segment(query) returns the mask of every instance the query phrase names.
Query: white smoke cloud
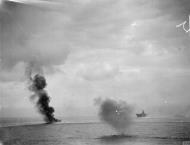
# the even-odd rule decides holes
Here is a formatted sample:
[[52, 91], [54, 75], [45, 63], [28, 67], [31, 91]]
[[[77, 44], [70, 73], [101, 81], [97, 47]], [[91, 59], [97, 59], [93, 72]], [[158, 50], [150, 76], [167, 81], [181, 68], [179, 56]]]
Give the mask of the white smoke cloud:
[[98, 98], [96, 100], [95, 98], [95, 103], [99, 105], [100, 105], [99, 115], [101, 119], [110, 125], [120, 133], [125, 133], [125, 132], [130, 125], [131, 125], [132, 121], [132, 106], [128, 105], [125, 101], [118, 101], [110, 99], [100, 100], [102, 99]]

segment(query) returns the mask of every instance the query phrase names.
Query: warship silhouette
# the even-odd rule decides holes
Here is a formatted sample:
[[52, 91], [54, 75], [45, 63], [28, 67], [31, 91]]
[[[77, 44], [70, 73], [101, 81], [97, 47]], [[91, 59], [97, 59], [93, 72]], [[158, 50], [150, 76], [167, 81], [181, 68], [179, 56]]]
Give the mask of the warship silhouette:
[[138, 117], [146, 117], [147, 115], [144, 111], [144, 110], [141, 111], [143, 112], [135, 115]]

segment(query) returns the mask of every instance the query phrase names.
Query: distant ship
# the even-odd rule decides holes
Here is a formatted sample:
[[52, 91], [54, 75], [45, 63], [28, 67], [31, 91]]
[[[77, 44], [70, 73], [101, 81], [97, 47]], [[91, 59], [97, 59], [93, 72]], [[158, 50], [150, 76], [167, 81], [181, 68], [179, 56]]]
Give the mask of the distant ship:
[[147, 115], [144, 111], [143, 109], [142, 113], [138, 114], [135, 115], [138, 117], [146, 117]]

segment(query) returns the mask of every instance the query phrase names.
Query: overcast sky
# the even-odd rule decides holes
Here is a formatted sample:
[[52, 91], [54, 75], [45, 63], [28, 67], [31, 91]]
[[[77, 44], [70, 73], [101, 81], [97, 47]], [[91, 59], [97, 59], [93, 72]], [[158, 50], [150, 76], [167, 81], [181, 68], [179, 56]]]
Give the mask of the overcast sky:
[[[137, 113], [143, 109], [151, 115], [176, 115], [181, 114], [190, 118], [190, 104], [189, 100], [190, 88], [190, 35], [184, 31], [182, 27], [176, 28], [177, 25], [185, 21], [189, 22], [190, 8], [190, 0], [168, 0], [166, 1], [156, 0], [69, 0], [50, 2], [38, 2], [37, 0], [33, 3], [22, 3], [6, 2], [0, 5], [0, 71], [1, 111], [6, 116], [11, 116], [18, 115], [22, 108], [21, 115], [28, 115], [28, 110], [31, 114], [35, 112], [34, 105], [29, 98], [31, 94], [27, 89], [27, 85], [25, 75], [26, 66], [31, 62], [35, 63], [38, 67], [42, 68], [47, 79], [48, 85], [47, 89], [51, 98], [51, 105], [55, 106], [58, 115], [64, 116], [83, 115], [90, 116], [95, 114], [98, 109], [94, 104], [94, 99], [98, 97], [119, 99], [124, 100], [133, 105]], [[188, 22], [184, 27], [189, 28]]]

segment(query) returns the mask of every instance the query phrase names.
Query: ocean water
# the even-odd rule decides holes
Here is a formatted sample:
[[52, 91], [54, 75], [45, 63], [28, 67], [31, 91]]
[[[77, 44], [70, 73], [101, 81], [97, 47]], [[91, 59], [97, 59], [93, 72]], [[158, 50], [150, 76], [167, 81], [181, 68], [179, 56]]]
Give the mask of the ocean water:
[[128, 128], [124, 134], [120, 134], [107, 124], [103, 123], [68, 123], [46, 124], [37, 122], [34, 124], [28, 123], [28, 125], [23, 125], [19, 124], [15, 125], [11, 124], [13, 126], [5, 126], [0, 128], [0, 139], [3, 145], [190, 145], [190, 122], [186, 122], [178, 120], [146, 120], [137, 120]]

